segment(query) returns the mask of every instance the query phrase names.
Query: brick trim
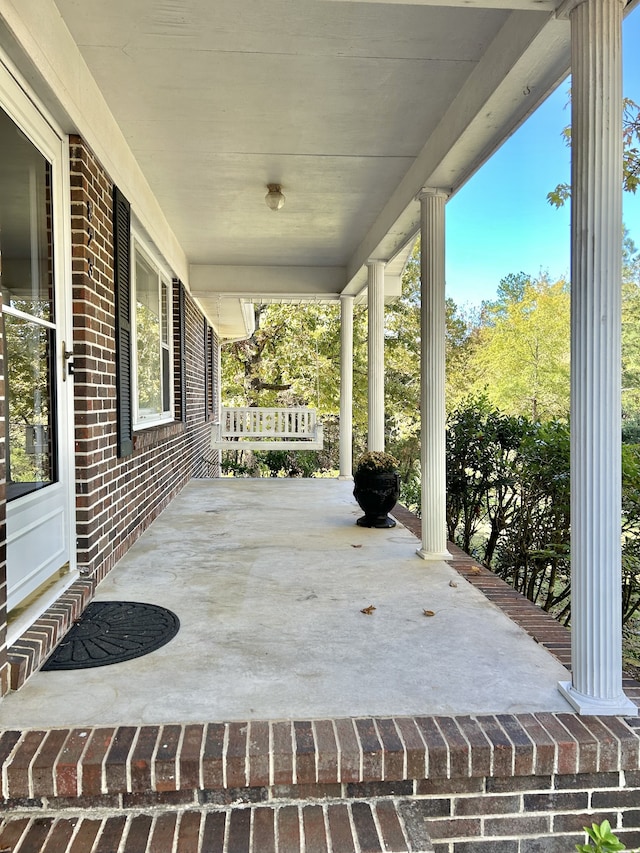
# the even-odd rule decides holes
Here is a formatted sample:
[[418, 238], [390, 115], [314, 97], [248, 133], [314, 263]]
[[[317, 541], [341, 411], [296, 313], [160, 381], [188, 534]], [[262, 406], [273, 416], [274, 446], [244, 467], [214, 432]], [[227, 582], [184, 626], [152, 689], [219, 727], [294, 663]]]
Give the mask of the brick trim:
[[83, 611], [94, 595], [96, 583], [94, 578], [80, 578], [73, 583], [57, 600], [50, 608], [43, 613], [8, 651], [10, 690], [18, 690], [33, 673], [37, 671]]

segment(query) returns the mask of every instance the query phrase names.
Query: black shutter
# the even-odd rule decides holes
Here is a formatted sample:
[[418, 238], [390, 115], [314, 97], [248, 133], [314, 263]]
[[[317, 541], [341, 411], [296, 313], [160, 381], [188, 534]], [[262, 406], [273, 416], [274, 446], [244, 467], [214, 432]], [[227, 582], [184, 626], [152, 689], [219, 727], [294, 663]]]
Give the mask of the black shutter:
[[179, 281], [179, 309], [178, 313], [179, 335], [180, 388], [180, 420], [185, 423], [187, 419], [187, 402], [186, 379], [186, 329], [185, 306], [185, 289], [183, 284]]
[[204, 322], [204, 379], [205, 401], [205, 421], [207, 421], [209, 416], [210, 404], [209, 371], [209, 330], [207, 321], [205, 317]]
[[218, 340], [214, 329], [212, 327], [211, 332], [211, 373], [212, 379], [211, 383], [212, 391], [212, 403], [211, 407], [215, 422], [219, 421], [220, 416], [219, 407], [219, 384], [220, 378], [218, 374]]
[[122, 458], [133, 453], [132, 402], [131, 395], [131, 242], [130, 219], [130, 204], [115, 185], [113, 195], [114, 259], [116, 350], [117, 425], [117, 455]]

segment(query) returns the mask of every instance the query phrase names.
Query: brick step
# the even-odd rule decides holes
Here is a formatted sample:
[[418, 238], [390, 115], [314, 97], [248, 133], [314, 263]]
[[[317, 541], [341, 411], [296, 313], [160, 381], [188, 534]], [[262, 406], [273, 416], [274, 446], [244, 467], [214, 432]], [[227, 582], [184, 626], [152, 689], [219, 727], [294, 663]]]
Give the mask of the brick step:
[[409, 801], [381, 799], [370, 801], [339, 801], [309, 804], [247, 805], [215, 809], [182, 809], [124, 813], [96, 809], [80, 813], [61, 812], [42, 814], [13, 812], [0, 822], [0, 853], [116, 853], [167, 853], [174, 850], [185, 853], [301, 853], [402, 853], [430, 853], [433, 849], [419, 820], [415, 818]]
[[176, 725], [10, 731], [0, 733], [1, 798], [6, 808], [20, 808], [21, 800], [50, 807], [95, 807], [97, 799], [105, 807], [142, 808], [199, 804], [193, 801], [139, 802], [139, 796], [193, 796], [195, 792], [245, 792], [247, 802], [306, 797], [340, 799], [399, 797], [420, 793], [422, 781], [468, 778], [606, 772], [638, 768], [640, 741], [635, 719], [583, 717], [548, 713], [467, 717], [410, 717], [300, 721], [261, 721]]

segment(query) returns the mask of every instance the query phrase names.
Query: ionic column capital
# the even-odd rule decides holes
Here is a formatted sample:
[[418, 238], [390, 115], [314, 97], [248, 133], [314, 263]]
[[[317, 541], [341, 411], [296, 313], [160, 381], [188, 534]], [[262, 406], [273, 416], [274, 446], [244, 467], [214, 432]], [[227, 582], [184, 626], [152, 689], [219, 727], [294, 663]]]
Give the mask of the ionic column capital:
[[[558, 19], [569, 19], [575, 8], [590, 0], [564, 0], [556, 10], [555, 17]], [[626, 4], [626, 0], [609, 0], [611, 3], [618, 2], [621, 7], [624, 8]]]
[[423, 187], [416, 196], [416, 201], [421, 202], [429, 198], [442, 198], [446, 201], [452, 193], [450, 191], [443, 188]]

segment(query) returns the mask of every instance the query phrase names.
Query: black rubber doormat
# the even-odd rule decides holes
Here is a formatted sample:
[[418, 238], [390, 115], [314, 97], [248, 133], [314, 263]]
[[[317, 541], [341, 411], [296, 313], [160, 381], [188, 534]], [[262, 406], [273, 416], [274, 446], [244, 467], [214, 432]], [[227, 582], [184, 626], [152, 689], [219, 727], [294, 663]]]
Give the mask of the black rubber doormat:
[[156, 650], [170, 641], [178, 632], [180, 624], [177, 616], [168, 609], [155, 605], [137, 602], [113, 601], [97, 601], [89, 604], [79, 619], [68, 632], [45, 663], [41, 670], [65, 670], [89, 668], [113, 664], [137, 658]]

